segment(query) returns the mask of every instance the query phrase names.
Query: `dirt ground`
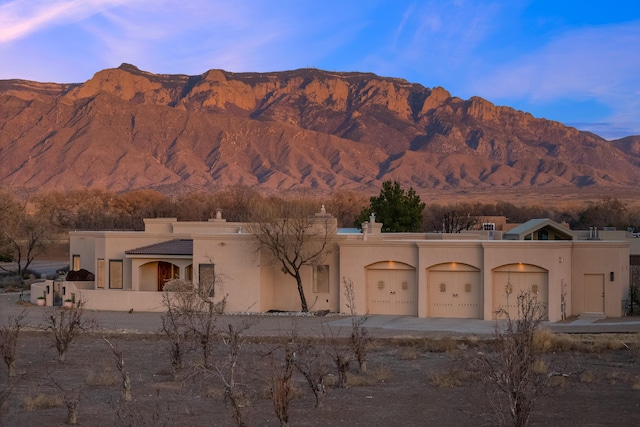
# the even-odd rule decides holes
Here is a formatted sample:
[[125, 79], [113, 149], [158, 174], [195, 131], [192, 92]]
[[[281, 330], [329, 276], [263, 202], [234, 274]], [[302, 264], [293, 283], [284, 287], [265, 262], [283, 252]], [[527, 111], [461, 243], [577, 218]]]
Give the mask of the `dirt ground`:
[[[85, 334], [72, 343], [65, 364], [57, 363], [57, 354], [48, 335], [37, 330], [21, 333], [18, 345], [18, 378], [10, 382], [4, 364], [0, 368], [0, 393], [10, 385], [10, 393], [0, 412], [0, 424], [10, 426], [65, 425], [67, 410], [59, 396], [79, 396], [78, 424], [88, 426], [134, 425], [139, 426], [234, 426], [231, 405], [225, 399], [224, 389], [217, 370], [226, 371], [226, 355], [222, 342], [214, 346], [213, 368], [208, 371], [196, 368], [201, 359], [196, 349], [188, 354], [186, 367], [179, 381], [172, 381], [167, 344], [164, 338], [155, 334], [109, 334], [108, 339], [121, 350], [131, 379], [132, 403], [121, 403], [121, 379], [115, 365], [116, 359], [101, 334]], [[295, 397], [291, 404], [290, 426], [464, 426], [495, 425], [485, 417], [491, 413], [488, 404], [490, 394], [466, 368], [465, 357], [483, 349], [484, 339], [455, 340], [442, 336], [435, 338], [416, 337], [396, 338], [376, 338], [369, 353], [367, 374], [360, 373], [355, 362], [351, 364], [347, 388], [336, 388], [336, 369], [330, 366], [323, 406], [315, 409], [315, 400], [303, 377], [294, 371]], [[552, 377], [548, 393], [537, 400], [531, 425], [574, 425], [587, 426], [640, 425], [640, 353], [637, 334], [584, 337], [588, 341], [618, 343], [618, 350], [610, 350], [611, 345], [590, 345], [587, 351], [553, 352], [545, 355], [545, 368], [539, 372], [565, 374]], [[242, 356], [238, 368], [239, 382], [247, 388], [249, 399], [243, 409], [248, 426], [279, 426], [269, 395], [269, 380], [274, 359], [276, 365], [282, 362], [282, 347], [288, 340], [281, 337], [254, 337], [242, 347]], [[46, 407], [47, 399], [53, 407]]]

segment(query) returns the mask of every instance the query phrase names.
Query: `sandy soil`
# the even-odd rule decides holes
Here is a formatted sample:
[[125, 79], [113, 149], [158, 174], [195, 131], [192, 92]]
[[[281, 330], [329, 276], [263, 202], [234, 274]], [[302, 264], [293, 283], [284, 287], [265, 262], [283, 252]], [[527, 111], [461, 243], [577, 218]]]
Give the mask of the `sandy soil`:
[[[227, 372], [225, 347], [219, 342], [214, 346], [214, 365], [209, 372], [195, 367], [202, 361], [196, 350], [188, 354], [187, 366], [178, 382], [171, 379], [166, 340], [155, 334], [111, 334], [107, 337], [121, 350], [132, 381], [132, 403], [121, 403], [120, 379], [112, 352], [100, 334], [85, 334], [72, 344], [65, 364], [58, 363], [48, 334], [34, 331], [21, 334], [18, 347], [18, 379], [9, 382], [4, 364], [0, 373], [0, 392], [11, 383], [11, 391], [0, 413], [0, 424], [8, 426], [65, 425], [67, 409], [60, 400], [55, 407], [28, 409], [26, 403], [39, 395], [51, 397], [77, 394], [80, 398], [78, 425], [95, 426], [133, 425], [138, 426], [233, 425], [231, 406], [224, 398], [224, 389], [216, 369]], [[489, 392], [468, 372], [462, 358], [480, 350], [484, 342], [473, 339], [467, 342], [439, 337], [437, 342], [432, 339], [406, 337], [402, 338], [377, 338], [369, 353], [367, 374], [360, 373], [355, 362], [351, 366], [347, 388], [337, 388], [334, 367], [326, 378], [327, 388], [323, 406], [316, 409], [313, 395], [300, 373], [294, 373], [295, 397], [291, 404], [290, 426], [462, 426], [493, 425], [487, 420]], [[546, 355], [547, 374], [553, 371], [571, 375], [553, 377], [548, 393], [538, 399], [531, 425], [579, 425], [583, 426], [640, 425], [640, 353], [637, 336], [627, 334], [605, 338], [627, 342], [617, 351], [567, 352]], [[242, 349], [242, 357], [238, 366], [239, 380], [248, 390], [249, 400], [243, 409], [249, 426], [280, 426], [268, 397], [272, 356], [277, 364], [282, 363], [282, 338], [254, 337]]]

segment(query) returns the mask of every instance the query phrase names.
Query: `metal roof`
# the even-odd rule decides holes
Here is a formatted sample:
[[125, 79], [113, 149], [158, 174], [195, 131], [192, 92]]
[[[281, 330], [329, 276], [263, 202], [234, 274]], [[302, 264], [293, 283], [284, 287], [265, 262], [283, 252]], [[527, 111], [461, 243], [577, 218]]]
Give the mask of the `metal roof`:
[[503, 234], [503, 239], [508, 240], [523, 240], [525, 236], [546, 227], [552, 228], [557, 232], [567, 237], [568, 240], [572, 240], [576, 238], [572, 231], [550, 219], [546, 218], [541, 218], [539, 219], [532, 219], [514, 228]]
[[167, 241], [145, 246], [138, 248], [125, 251], [126, 255], [189, 255], [193, 256], [193, 240], [189, 239], [176, 239]]

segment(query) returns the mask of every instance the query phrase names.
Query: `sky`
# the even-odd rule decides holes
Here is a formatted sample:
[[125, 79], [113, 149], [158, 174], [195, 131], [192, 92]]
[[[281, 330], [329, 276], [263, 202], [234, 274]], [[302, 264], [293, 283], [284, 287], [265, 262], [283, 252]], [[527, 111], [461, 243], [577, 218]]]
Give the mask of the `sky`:
[[381, 76], [402, 78], [429, 88], [440, 86], [464, 100], [475, 96], [597, 134], [609, 140], [640, 133], [640, 0], [420, 0], [322, 0], [79, 0], [0, 0], [0, 79], [23, 79], [43, 82], [78, 83], [88, 80], [98, 71], [128, 63], [153, 73], [199, 75], [212, 68], [235, 72], [269, 72], [311, 67], [332, 71], [371, 72]]

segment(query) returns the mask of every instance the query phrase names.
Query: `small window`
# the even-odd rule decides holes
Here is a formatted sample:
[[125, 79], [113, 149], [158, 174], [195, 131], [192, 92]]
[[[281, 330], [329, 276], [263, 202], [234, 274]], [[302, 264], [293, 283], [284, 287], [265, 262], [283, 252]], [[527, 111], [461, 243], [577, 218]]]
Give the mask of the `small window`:
[[104, 268], [105, 266], [104, 259], [98, 259], [97, 262], [97, 279], [96, 277], [97, 288], [104, 288]]
[[215, 264], [199, 264], [199, 288], [202, 295], [207, 295], [212, 298], [215, 296]]
[[123, 260], [109, 260], [109, 289], [123, 289]]
[[80, 262], [80, 255], [75, 255], [75, 253], [72, 257], [72, 270], [74, 271], [78, 271], [81, 269]]
[[329, 293], [329, 265], [322, 265], [314, 267], [313, 288], [313, 292], [318, 293]]

